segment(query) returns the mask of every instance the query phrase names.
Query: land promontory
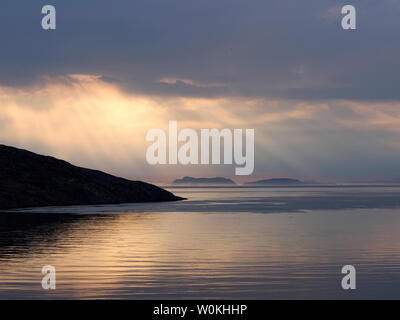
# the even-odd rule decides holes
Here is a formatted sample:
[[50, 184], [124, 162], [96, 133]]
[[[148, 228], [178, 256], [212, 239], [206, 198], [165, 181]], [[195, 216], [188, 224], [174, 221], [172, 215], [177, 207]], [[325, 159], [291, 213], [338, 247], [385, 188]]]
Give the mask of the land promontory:
[[32, 207], [53, 206], [82, 205], [117, 204], [122, 203], [145, 202], [175, 201], [183, 199], [157, 186], [140, 181], [133, 181], [111, 175], [100, 171], [78, 167], [65, 161], [4, 145], [0, 145], [0, 209], [8, 209]]

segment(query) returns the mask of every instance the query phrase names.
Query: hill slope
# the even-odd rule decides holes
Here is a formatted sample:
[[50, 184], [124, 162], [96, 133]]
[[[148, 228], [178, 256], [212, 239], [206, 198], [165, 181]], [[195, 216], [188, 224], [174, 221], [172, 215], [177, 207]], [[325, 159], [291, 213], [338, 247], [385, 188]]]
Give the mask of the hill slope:
[[50, 157], [40, 155], [27, 151], [4, 145], [0, 145], [0, 209], [5, 209], [44, 206], [79, 205], [111, 204], [135, 202], [145, 202], [174, 201], [182, 199], [163, 189], [153, 185], [139, 181], [132, 181], [110, 175], [100, 171], [77, 167], [67, 162]]

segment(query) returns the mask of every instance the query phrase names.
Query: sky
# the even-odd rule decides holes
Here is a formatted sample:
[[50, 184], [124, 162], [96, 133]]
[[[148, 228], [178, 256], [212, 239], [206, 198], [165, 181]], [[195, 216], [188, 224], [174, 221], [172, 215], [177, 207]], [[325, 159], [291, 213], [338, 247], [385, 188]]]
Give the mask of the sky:
[[[168, 181], [187, 175], [201, 177], [224, 176], [236, 179], [233, 165], [148, 165], [145, 156], [147, 147], [146, 132], [153, 128], [168, 129], [168, 120], [178, 120], [179, 128], [243, 128], [255, 128], [255, 169], [253, 175], [239, 179], [251, 180], [260, 178], [289, 177], [322, 181], [369, 181], [400, 177], [400, 87], [398, 79], [400, 72], [400, 0], [303, 1], [175, 0], [54, 1], [2, 0], [0, 6], [0, 142], [64, 159], [77, 165], [94, 168], [128, 178], [150, 181]], [[41, 27], [41, 7], [48, 4], [55, 5], [57, 12], [57, 29], [44, 31]], [[357, 30], [341, 29], [341, 7], [347, 4], [355, 6], [357, 14]]]

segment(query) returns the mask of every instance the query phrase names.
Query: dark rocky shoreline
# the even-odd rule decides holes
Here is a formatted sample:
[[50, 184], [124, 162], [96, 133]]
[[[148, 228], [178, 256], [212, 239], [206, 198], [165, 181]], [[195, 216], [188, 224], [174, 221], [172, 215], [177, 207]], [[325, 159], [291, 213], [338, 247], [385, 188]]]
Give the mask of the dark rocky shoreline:
[[140, 181], [133, 181], [113, 176], [100, 171], [77, 167], [65, 161], [4, 145], [0, 145], [0, 209], [8, 209], [49, 206], [86, 205], [115, 204], [123, 203], [144, 202], [177, 201], [183, 199], [157, 186]]

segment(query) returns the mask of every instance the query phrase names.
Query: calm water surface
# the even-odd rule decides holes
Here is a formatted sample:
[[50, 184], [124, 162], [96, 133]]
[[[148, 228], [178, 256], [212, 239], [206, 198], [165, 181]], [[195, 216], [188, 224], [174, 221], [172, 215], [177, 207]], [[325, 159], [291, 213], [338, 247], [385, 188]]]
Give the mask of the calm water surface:
[[[169, 188], [173, 193], [191, 199], [183, 202], [49, 208], [0, 213], [0, 299], [51, 298], [171, 299], [210, 298], [273, 299], [332, 299], [377, 298], [400, 299], [400, 187], [358, 186], [360, 187], [232, 188]], [[341, 290], [341, 267], [348, 263], [357, 268], [357, 289], [352, 291]], [[46, 291], [41, 288], [41, 268], [46, 265], [55, 266], [57, 273], [57, 290]]]

